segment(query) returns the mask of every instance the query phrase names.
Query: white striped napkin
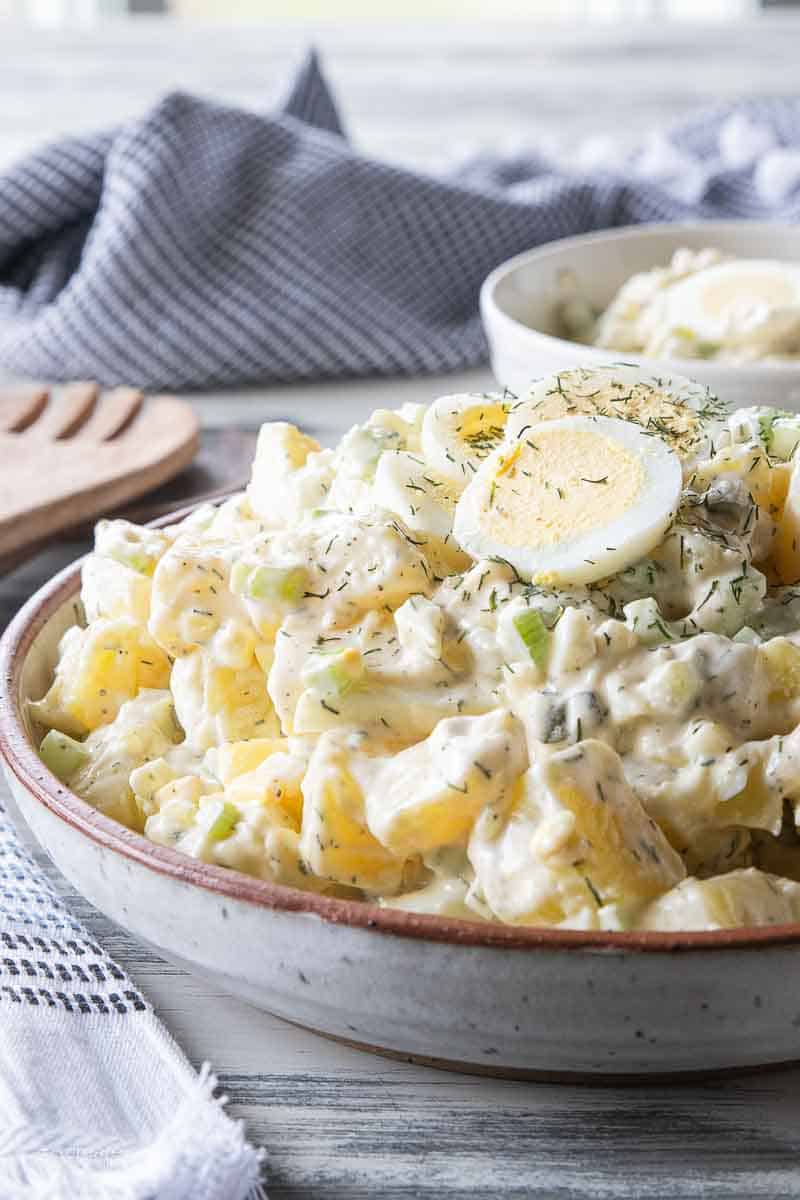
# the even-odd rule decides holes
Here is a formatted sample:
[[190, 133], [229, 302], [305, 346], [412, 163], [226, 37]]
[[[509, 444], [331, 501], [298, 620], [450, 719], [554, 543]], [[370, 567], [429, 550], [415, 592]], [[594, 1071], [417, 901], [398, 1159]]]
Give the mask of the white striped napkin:
[[59, 900], [0, 805], [0, 1200], [213, 1200], [266, 1200], [261, 1182], [264, 1154], [247, 1143], [242, 1126], [223, 1112], [224, 1098], [215, 1098], [216, 1080], [206, 1065], [198, 1076], [129, 978], [89, 936]]

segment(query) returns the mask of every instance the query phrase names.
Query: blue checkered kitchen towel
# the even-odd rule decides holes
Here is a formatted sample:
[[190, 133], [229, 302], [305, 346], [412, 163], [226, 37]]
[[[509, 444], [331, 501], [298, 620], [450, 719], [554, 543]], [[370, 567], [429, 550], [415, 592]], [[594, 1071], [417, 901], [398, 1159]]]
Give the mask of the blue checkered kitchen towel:
[[22, 374], [51, 378], [93, 377], [103, 383], [175, 388], [359, 374], [439, 372], [478, 364], [487, 354], [476, 305], [482, 279], [500, 261], [539, 242], [613, 225], [695, 217], [800, 218], [800, 102], [790, 99], [750, 102], [705, 113], [627, 154], [597, 140], [572, 155], [569, 170], [534, 152], [509, 159], [481, 155], [444, 178], [419, 174], [359, 155], [345, 137], [333, 100], [312, 54], [300, 68], [284, 105], [272, 116], [257, 115], [173, 92], [139, 120], [112, 132], [58, 141], [0, 176], [0, 366]]

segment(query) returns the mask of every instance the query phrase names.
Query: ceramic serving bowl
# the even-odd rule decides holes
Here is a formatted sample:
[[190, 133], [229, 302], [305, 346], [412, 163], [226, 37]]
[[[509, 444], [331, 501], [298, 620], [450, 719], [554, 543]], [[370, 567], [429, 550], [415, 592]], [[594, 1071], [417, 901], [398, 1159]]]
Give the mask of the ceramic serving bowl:
[[592, 366], [620, 360], [637, 363], [654, 374], [679, 373], [705, 384], [734, 407], [757, 404], [800, 410], [800, 362], [728, 365], [700, 359], [650, 359], [633, 353], [601, 349], [570, 341], [558, 335], [557, 305], [564, 298], [558, 286], [566, 271], [575, 279], [579, 290], [598, 311], [606, 307], [623, 283], [633, 274], [667, 264], [676, 250], [684, 246], [696, 251], [709, 246], [736, 257], [800, 261], [800, 227], [766, 223], [725, 221], [631, 226], [552, 242], [515, 257], [495, 269], [485, 282], [481, 294], [481, 313], [489, 343], [493, 370], [499, 383], [520, 394], [534, 378], [571, 366]]
[[0, 747], [15, 809], [69, 882], [100, 910], [172, 961], [209, 979], [228, 992], [291, 1021], [361, 1046], [456, 1069], [556, 1079], [625, 1079], [749, 1068], [800, 1059], [800, 925], [694, 934], [600, 933], [512, 927], [399, 912], [269, 884], [230, 870], [204, 864], [153, 843], [95, 811], [48, 771], [36, 754], [25, 703], [46, 691], [62, 633], [79, 618], [80, 563], [56, 575], [19, 613], [0, 642]]

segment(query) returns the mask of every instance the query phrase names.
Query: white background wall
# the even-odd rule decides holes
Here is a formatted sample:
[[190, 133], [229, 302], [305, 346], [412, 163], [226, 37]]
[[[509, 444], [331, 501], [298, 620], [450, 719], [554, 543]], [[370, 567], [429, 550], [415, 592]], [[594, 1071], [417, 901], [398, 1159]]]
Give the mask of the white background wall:
[[336, 0], [335, 7], [330, 0], [0, 0], [0, 19], [23, 21], [46, 27], [80, 27], [101, 19], [141, 11], [166, 10], [173, 18], [225, 23], [321, 20], [337, 24], [355, 21], [468, 21], [539, 20], [549, 22], [574, 21], [604, 23], [626, 23], [656, 19], [707, 21], [729, 21], [751, 15], [760, 9], [760, 0], [490, 0], [382, 0]]

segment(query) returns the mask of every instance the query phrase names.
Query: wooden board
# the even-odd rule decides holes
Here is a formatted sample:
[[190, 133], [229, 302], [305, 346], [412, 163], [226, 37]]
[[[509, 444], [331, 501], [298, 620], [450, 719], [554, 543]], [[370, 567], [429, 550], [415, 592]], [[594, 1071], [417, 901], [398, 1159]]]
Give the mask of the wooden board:
[[178, 398], [160, 396], [144, 401], [140, 393], [126, 387], [101, 396], [95, 384], [77, 383], [54, 389], [41, 405], [41, 392], [18, 394], [13, 390], [0, 393], [0, 564], [16, 562], [44, 540], [144, 494], [172, 477], [193, 460], [198, 446], [198, 421], [191, 406]]

